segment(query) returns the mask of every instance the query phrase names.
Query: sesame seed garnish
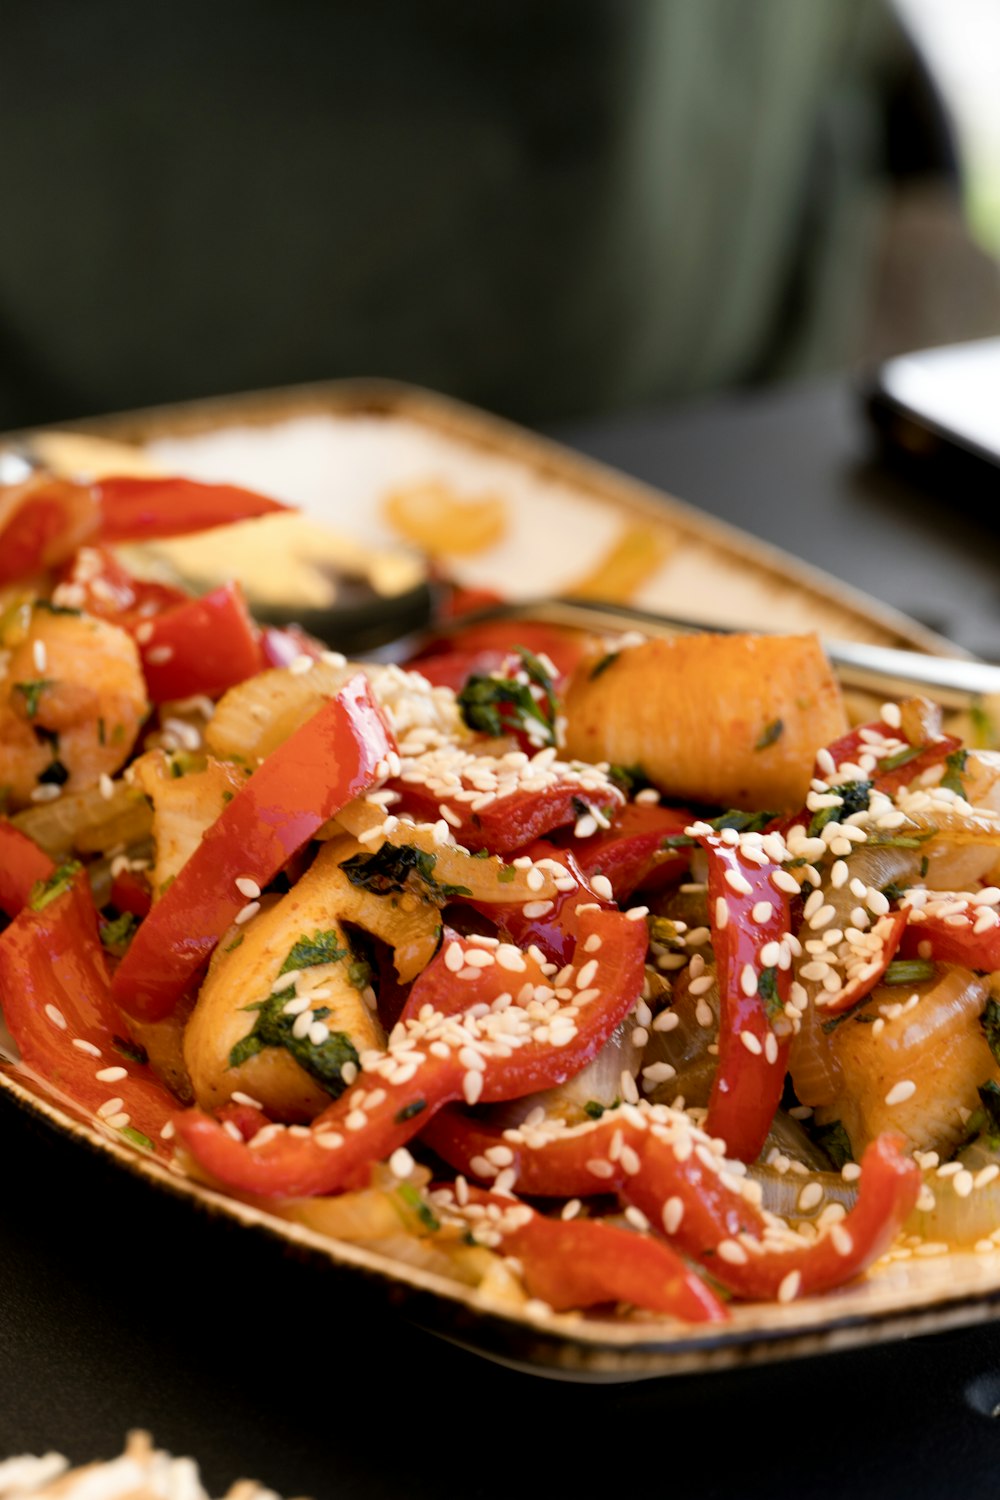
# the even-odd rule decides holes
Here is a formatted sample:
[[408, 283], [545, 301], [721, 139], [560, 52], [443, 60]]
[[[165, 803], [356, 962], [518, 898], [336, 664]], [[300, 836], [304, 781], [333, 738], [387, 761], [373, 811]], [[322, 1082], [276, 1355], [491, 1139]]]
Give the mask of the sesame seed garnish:
[[112, 1083], [120, 1081], [128, 1076], [127, 1068], [120, 1066], [111, 1066], [98, 1070], [95, 1074], [96, 1079], [101, 1082]]
[[45, 1013], [47, 1017], [58, 1029], [67, 1030], [67, 1022], [61, 1010], [54, 1004], [50, 1002], [45, 1005]]
[[794, 1300], [800, 1291], [802, 1278], [801, 1273], [797, 1268], [787, 1274], [780, 1283], [777, 1294], [777, 1298], [780, 1303], [787, 1304]]
[[105, 1101], [98, 1107], [95, 1113], [100, 1119], [107, 1119], [121, 1111], [124, 1102], [122, 1098], [116, 1096]]
[[740, 1032], [740, 1040], [747, 1051], [753, 1055], [758, 1056], [762, 1055], [763, 1049], [760, 1040], [750, 1031], [745, 1029]]
[[737, 1265], [744, 1265], [748, 1263], [748, 1254], [744, 1247], [734, 1239], [728, 1238], [720, 1241], [716, 1247], [716, 1252], [720, 1258], [730, 1264]]
[[[727, 925], [729, 916], [728, 905], [724, 897], [720, 896], [716, 899], [715, 908], [715, 925], [720, 932], [725, 929]], [[799, 889], [796, 884], [796, 891]]]
[[809, 1182], [800, 1192], [797, 1202], [798, 1209], [802, 1212], [808, 1212], [817, 1207], [823, 1198], [823, 1188], [819, 1183]]
[[235, 885], [240, 894], [251, 900], [258, 898], [261, 894], [261, 889], [257, 881], [251, 877], [245, 876], [240, 876], [235, 881]]
[[894, 1085], [885, 1096], [885, 1104], [891, 1107], [908, 1101], [917, 1092], [917, 1084], [911, 1080], [902, 1080]]
[[101, 1049], [89, 1041], [82, 1038], [73, 1038], [72, 1045], [81, 1051], [93, 1057], [98, 1058], [102, 1056]]
[[605, 876], [599, 874], [591, 877], [589, 883], [594, 892], [601, 898], [607, 900], [613, 899], [613, 888], [610, 880]]
[[242, 925], [252, 919], [260, 910], [260, 902], [255, 900], [250, 902], [239, 911], [234, 918], [235, 925]]
[[664, 1229], [669, 1236], [675, 1234], [679, 1228], [684, 1216], [685, 1208], [683, 1200], [678, 1196], [671, 1196], [664, 1203], [661, 1216]]
[[156, 665], [163, 664], [172, 659], [174, 652], [173, 648], [168, 645], [162, 645], [151, 648], [146, 654], [146, 660], [149, 664]]
[[753, 887], [741, 872], [735, 869], [729, 868], [724, 871], [724, 879], [733, 891], [741, 895], [752, 895]]

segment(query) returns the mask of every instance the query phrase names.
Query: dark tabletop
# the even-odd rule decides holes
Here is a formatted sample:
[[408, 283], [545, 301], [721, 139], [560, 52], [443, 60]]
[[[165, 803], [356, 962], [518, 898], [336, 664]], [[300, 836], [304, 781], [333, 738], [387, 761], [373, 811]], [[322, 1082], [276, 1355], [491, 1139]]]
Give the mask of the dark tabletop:
[[[59, 1448], [78, 1461], [116, 1453], [129, 1427], [145, 1427], [172, 1452], [194, 1454], [215, 1493], [239, 1475], [253, 1474], [287, 1495], [310, 1494], [321, 1500], [375, 1500], [600, 1495], [634, 1487], [682, 1496], [995, 1496], [1000, 1450], [1000, 1333], [989, 1326], [797, 1363], [697, 1378], [663, 1379], [622, 1386], [573, 1385], [518, 1373], [454, 1348], [412, 1326], [364, 1284], [291, 1260], [266, 1239], [203, 1217], [54, 1135], [4, 1102], [4, 1199], [0, 1222], [0, 1454]], [[584, 449], [808, 557], [973, 645], [997, 653], [1000, 622], [991, 532], [964, 518], [956, 501], [934, 502], [871, 466], [845, 389], [823, 386], [604, 423], [562, 434]]]

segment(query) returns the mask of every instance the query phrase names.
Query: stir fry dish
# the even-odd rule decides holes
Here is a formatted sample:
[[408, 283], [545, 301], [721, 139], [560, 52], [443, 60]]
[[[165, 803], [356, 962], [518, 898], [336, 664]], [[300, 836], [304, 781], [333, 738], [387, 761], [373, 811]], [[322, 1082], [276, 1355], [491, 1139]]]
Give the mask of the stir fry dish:
[[847, 1284], [876, 1264], [963, 1247], [996, 1254], [1000, 1233], [1000, 754], [966, 747], [925, 699], [886, 704], [868, 723], [849, 725], [839, 687], [814, 636], [598, 640], [529, 623], [451, 631], [406, 666], [351, 661], [299, 630], [261, 630], [233, 582], [198, 598], [125, 568], [116, 546], [264, 515], [275, 504], [238, 489], [154, 478], [74, 484], [41, 474], [0, 494], [0, 1006], [17, 1058], [6, 1065], [113, 1139], [279, 1217], [532, 1310], [704, 1323], [727, 1320], [733, 1300], [791, 1302]]

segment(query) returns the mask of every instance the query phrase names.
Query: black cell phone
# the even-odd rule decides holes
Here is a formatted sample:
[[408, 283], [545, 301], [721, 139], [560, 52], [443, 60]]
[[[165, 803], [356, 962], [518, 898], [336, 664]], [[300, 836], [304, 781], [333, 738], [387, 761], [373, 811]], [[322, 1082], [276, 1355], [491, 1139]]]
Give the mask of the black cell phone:
[[961, 480], [1000, 498], [1000, 338], [990, 338], [898, 356], [883, 363], [863, 386], [867, 412], [879, 436], [885, 456], [921, 479], [932, 482]]

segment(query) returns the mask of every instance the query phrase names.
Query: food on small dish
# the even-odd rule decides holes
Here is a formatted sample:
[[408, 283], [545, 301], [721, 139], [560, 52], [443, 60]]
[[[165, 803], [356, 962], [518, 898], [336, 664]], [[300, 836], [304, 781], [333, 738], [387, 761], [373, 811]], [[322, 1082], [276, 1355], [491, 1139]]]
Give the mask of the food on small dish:
[[[457, 636], [411, 668], [349, 660], [297, 628], [261, 630], [234, 583], [192, 600], [175, 584], [133, 576], [111, 544], [125, 531], [177, 533], [171, 494], [192, 531], [248, 508], [269, 525], [262, 497], [163, 477], [86, 487], [90, 533], [72, 553], [45, 520], [73, 494], [40, 481], [1, 510], [18, 541], [0, 609], [10, 750], [0, 842], [0, 1007], [26, 1073], [99, 1131], [273, 1214], [473, 1287], [515, 1309], [725, 1322], [730, 1299], [789, 1303], [840, 1287], [883, 1259], [969, 1241], [958, 1205], [1000, 1176], [1000, 1007], [989, 978], [1000, 966], [1000, 761], [944, 732], [933, 706], [914, 699], [849, 728], [836, 682], [815, 637], [702, 636], [673, 642], [545, 637], [520, 624]], [[975, 1247], [993, 1254], [1000, 1218], [975, 1222]]]

